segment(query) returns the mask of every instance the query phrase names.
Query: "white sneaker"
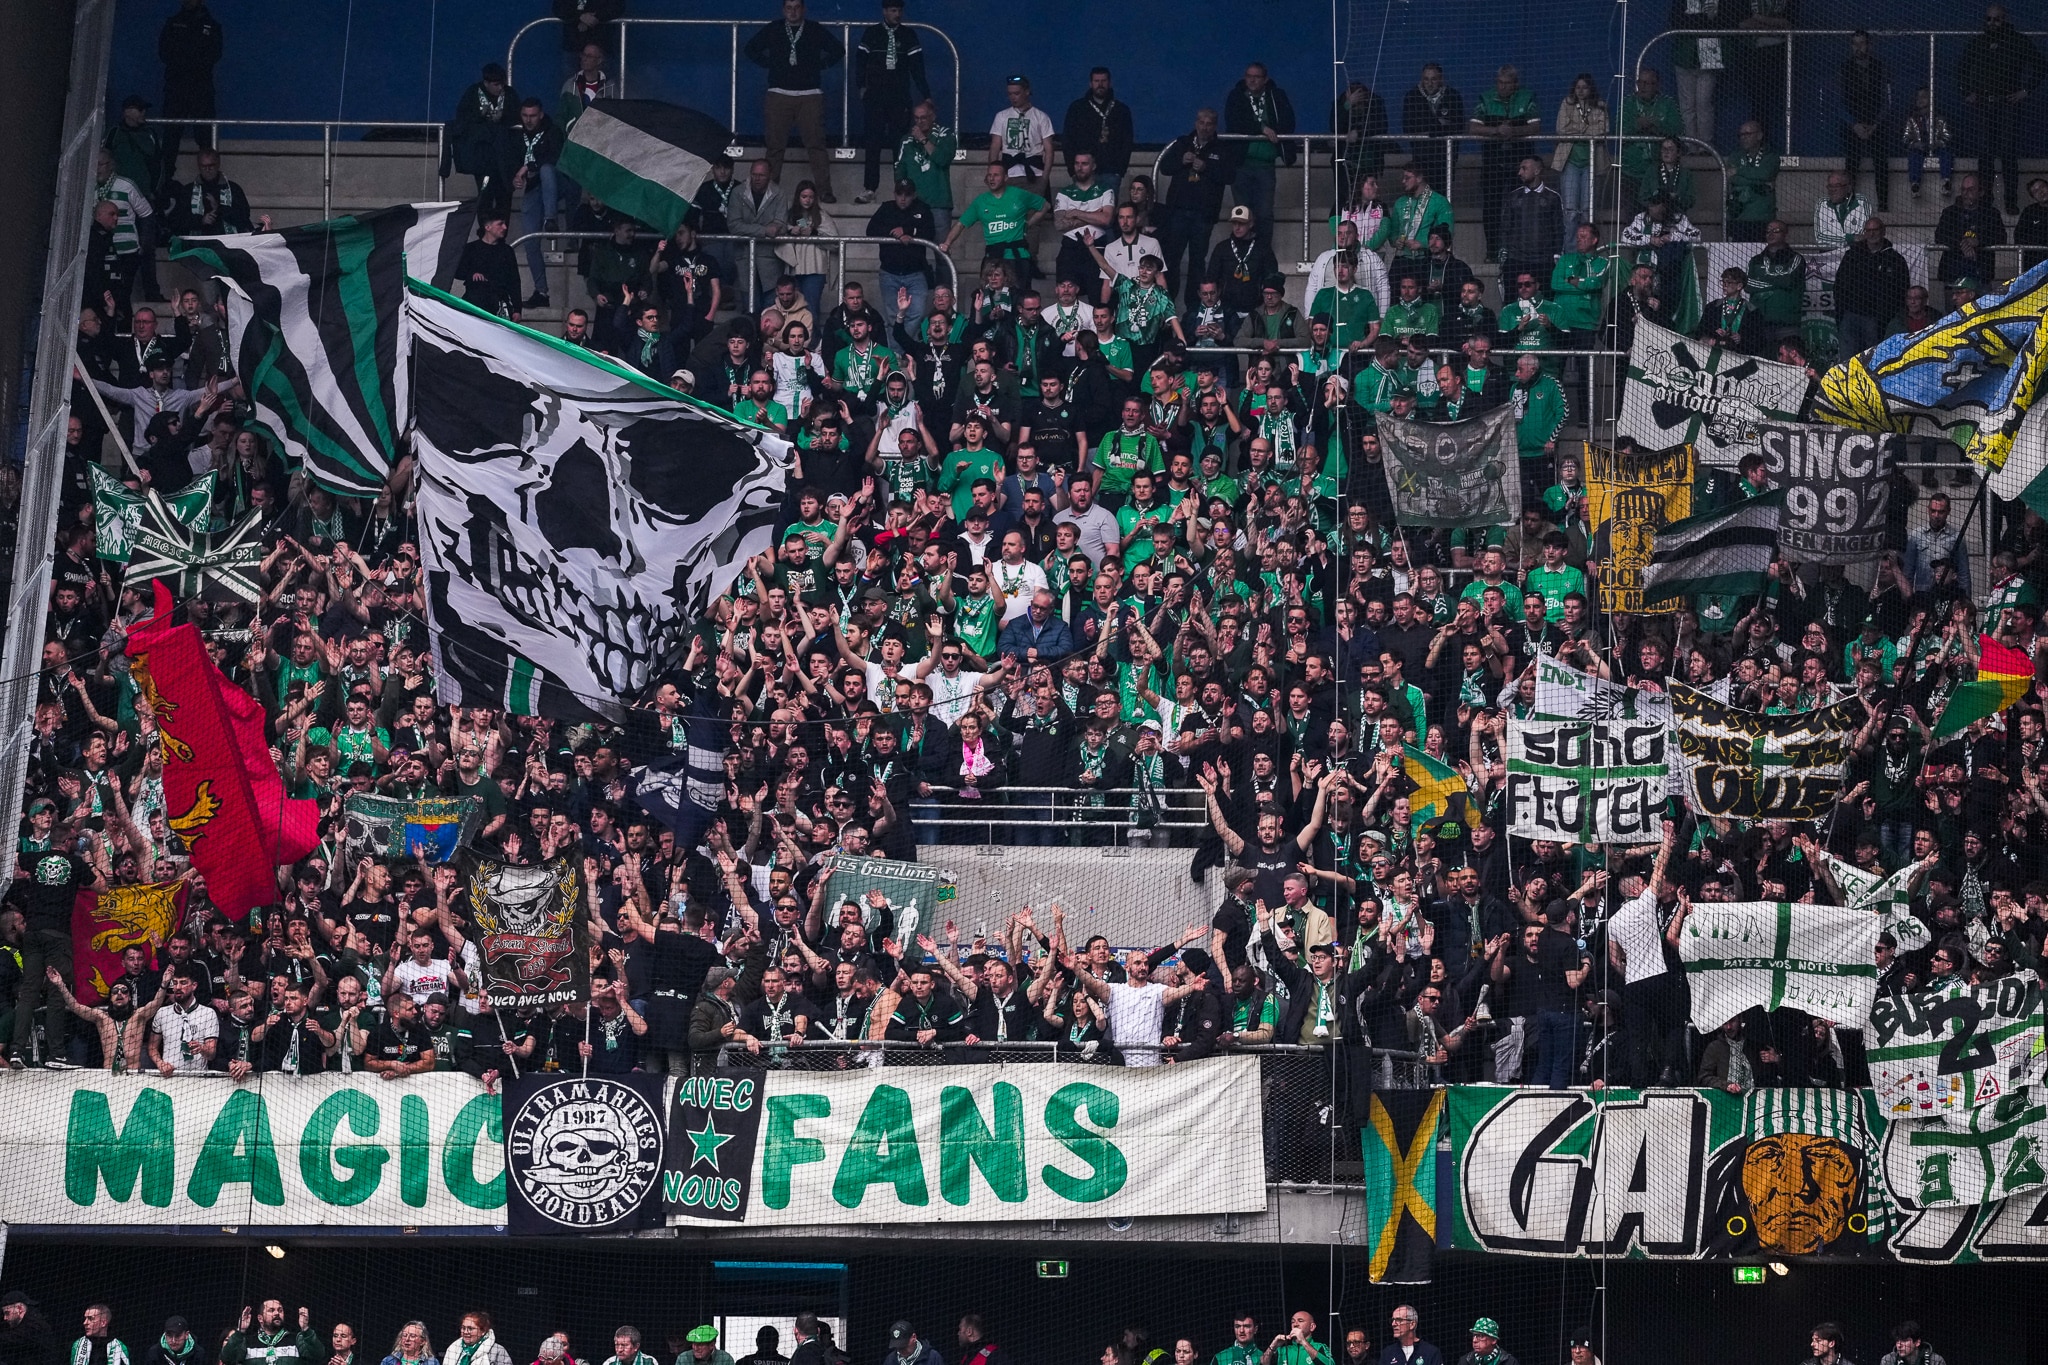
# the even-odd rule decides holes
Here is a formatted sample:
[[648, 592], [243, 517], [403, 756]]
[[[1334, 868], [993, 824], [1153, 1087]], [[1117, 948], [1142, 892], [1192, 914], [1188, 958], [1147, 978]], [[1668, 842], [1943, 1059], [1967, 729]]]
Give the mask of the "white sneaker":
[[859, 205], [865, 205], [873, 203], [876, 197], [875, 193], [871, 191], [864, 191], [856, 195], [854, 202]]

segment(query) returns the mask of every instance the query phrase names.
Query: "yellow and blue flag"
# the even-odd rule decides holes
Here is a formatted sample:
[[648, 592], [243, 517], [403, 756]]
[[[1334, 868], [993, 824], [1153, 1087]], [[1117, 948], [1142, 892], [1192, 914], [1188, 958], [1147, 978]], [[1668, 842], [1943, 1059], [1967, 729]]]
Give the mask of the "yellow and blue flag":
[[1953, 442], [1986, 471], [1991, 491], [2006, 498], [2020, 498], [2048, 514], [2048, 408], [2035, 416], [2035, 401], [2048, 386], [2048, 263], [2023, 273], [2000, 292], [1984, 295], [1920, 332], [1892, 337], [1825, 372], [1814, 406], [1818, 420], [1858, 429], [1935, 437]]

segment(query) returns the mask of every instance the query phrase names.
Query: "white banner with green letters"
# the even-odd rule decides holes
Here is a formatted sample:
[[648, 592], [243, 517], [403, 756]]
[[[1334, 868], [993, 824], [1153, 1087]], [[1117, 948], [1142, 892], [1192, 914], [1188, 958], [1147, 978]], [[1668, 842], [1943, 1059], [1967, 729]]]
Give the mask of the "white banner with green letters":
[[392, 1082], [361, 1073], [306, 1076], [260, 1073], [239, 1084], [224, 1076], [115, 1075], [93, 1071], [0, 1073], [0, 1222], [17, 1225], [492, 1227], [505, 1223], [500, 1100], [463, 1073], [431, 1073]]

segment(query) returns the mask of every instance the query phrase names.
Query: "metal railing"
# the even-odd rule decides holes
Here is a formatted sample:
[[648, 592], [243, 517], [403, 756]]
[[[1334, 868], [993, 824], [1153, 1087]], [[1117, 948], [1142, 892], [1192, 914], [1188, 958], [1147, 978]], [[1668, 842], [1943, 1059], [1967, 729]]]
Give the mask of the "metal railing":
[[[730, 48], [727, 127], [738, 138], [738, 90], [742, 53], [742, 30], [756, 31], [765, 26], [761, 19], [670, 18], [626, 17], [605, 27], [618, 29], [616, 78], [621, 95], [627, 94], [628, 34], [633, 27], [723, 27], [730, 31]], [[858, 32], [867, 29], [873, 21], [816, 20], [822, 27], [840, 30], [842, 43], [841, 114], [837, 137], [843, 145], [851, 142], [850, 118], [851, 68]], [[906, 27], [936, 36], [945, 43], [952, 57], [952, 128], [957, 138], [960, 132], [962, 69], [958, 46], [946, 31], [927, 23], [906, 23]], [[508, 86], [512, 84], [516, 51], [520, 41], [532, 30], [547, 25], [559, 25], [559, 19], [549, 16], [529, 21], [517, 30], [508, 44], [505, 66]], [[852, 146], [841, 146], [839, 159], [851, 160]], [[736, 143], [727, 153], [736, 157], [741, 153]]]
[[[322, 168], [322, 218], [332, 218], [336, 132], [341, 129], [372, 130], [392, 130], [426, 134], [420, 143], [431, 147], [437, 198], [445, 196], [445, 177], [439, 174], [447, 125], [435, 122], [371, 120], [213, 119], [151, 119], [150, 124], [161, 127], [188, 127], [203, 126], [211, 130], [211, 142], [218, 148], [221, 128], [262, 128], [317, 129], [320, 133]], [[407, 145], [400, 141], [389, 145]]]
[[[1330, 168], [1333, 179], [1331, 216], [1341, 213], [1345, 206], [1344, 186], [1336, 178], [1343, 162], [1336, 149], [1348, 143], [1368, 143], [1403, 148], [1425, 143], [1443, 144], [1445, 171], [1454, 171], [1457, 145], [1478, 140], [1467, 134], [1411, 135], [1397, 134], [1355, 135], [1321, 133], [1283, 135], [1281, 142], [1301, 145], [1301, 201], [1302, 209], [1300, 269], [1307, 270], [1316, 257], [1312, 243], [1312, 228], [1315, 221], [1312, 192], [1312, 163], [1316, 144], [1326, 144], [1331, 148]], [[1663, 136], [1611, 134], [1597, 139], [1563, 139], [1539, 129], [1521, 140], [1554, 148], [1558, 144], [1585, 141], [1611, 146], [1633, 142], [1662, 143]], [[1703, 140], [1681, 137], [1676, 140], [1698, 155], [1713, 158], [1725, 198], [1728, 181], [1727, 165], [1717, 149]], [[1164, 208], [1162, 181], [1166, 173], [1165, 158], [1172, 142], [1157, 152], [1151, 172], [1155, 197]], [[1456, 206], [1451, 173], [1441, 174], [1441, 184], [1435, 167], [1431, 167], [1432, 189], [1443, 195], [1454, 211]], [[1255, 135], [1218, 133], [1216, 140], [1230, 142], [1264, 140]], [[1418, 164], [1412, 153], [1407, 164]], [[1390, 201], [1383, 190], [1382, 202]], [[1496, 244], [1487, 243], [1490, 253]]]
[[[1926, 85], [1930, 98], [1930, 127], [1938, 109], [1938, 78], [1937, 41], [1943, 38], [1975, 38], [1983, 30], [1877, 29], [1858, 30], [1801, 28], [1776, 30], [1708, 29], [1668, 29], [1649, 38], [1638, 53], [1634, 73], [1639, 79], [1651, 49], [1663, 40], [1681, 37], [1713, 37], [1728, 42], [1748, 42], [1765, 34], [1785, 40], [1785, 75], [1782, 154], [1794, 156], [1793, 145], [1794, 66], [1797, 41], [1816, 38], [1847, 39], [1862, 31], [1874, 41], [1887, 38], [1924, 38], [1926, 42]], [[2048, 37], [2048, 30], [2018, 30], [2030, 37]]]
[[[958, 787], [930, 784], [934, 797], [913, 797], [910, 822], [918, 830], [981, 828], [992, 843], [999, 829], [1040, 835], [1048, 845], [1063, 835], [1096, 833], [1137, 842], [1152, 830], [1193, 832], [1210, 828], [1200, 789], [1165, 787], [1154, 792], [1160, 803], [1157, 820], [1140, 823], [1130, 805], [1137, 788], [1106, 788], [1094, 791], [1073, 786], [1032, 786], [1006, 783], [977, 798], [983, 809], [971, 810], [969, 804], [958, 799]], [[1086, 803], [1092, 796], [1101, 798], [1101, 805]], [[944, 814], [925, 813], [934, 808]]]
[[[734, 234], [697, 234], [698, 243], [745, 244], [746, 283], [750, 299], [752, 288], [759, 278], [755, 269], [761, 245], [771, 247], [784, 242], [815, 246], [833, 246], [838, 283], [842, 288], [847, 278], [846, 258], [849, 248], [861, 247], [877, 249], [907, 244], [895, 239], [864, 236], [762, 237]], [[514, 237], [509, 244], [516, 248], [535, 238], [544, 241], [610, 241], [613, 234], [606, 232], [551, 232], [543, 230]], [[920, 247], [939, 262], [945, 271], [949, 286], [958, 295], [958, 270], [941, 245], [925, 239], [909, 239], [908, 244]], [[660, 233], [636, 232], [635, 241], [662, 240]]]

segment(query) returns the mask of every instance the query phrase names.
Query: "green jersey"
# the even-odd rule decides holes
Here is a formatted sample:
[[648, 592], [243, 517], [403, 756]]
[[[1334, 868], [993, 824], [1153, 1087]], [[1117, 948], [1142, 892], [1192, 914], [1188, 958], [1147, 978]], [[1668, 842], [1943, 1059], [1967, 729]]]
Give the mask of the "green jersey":
[[933, 209], [950, 209], [953, 205], [951, 170], [957, 150], [957, 140], [947, 128], [935, 126], [931, 131], [929, 151], [912, 136], [906, 136], [900, 144], [896, 159], [896, 176], [911, 181], [916, 187], [917, 196]]
[[951, 494], [952, 514], [956, 520], [962, 518], [972, 501], [972, 485], [979, 478], [990, 478], [1000, 486], [1004, 476], [1005, 465], [1001, 453], [984, 447], [979, 449], [963, 448], [946, 455], [937, 483], [938, 492]]
[[991, 247], [1025, 243], [1029, 215], [1046, 208], [1046, 201], [1016, 185], [1006, 185], [1001, 192], [983, 192], [970, 203], [958, 220], [961, 226], [981, 225], [987, 245]]
[[1117, 280], [1114, 295], [1117, 335], [1129, 342], [1149, 344], [1154, 341], [1167, 319], [1174, 315], [1172, 296], [1157, 285], [1145, 286], [1133, 278], [1124, 277]]
[[1545, 605], [1546, 619], [1552, 623], [1560, 622], [1564, 613], [1564, 598], [1570, 593], [1586, 593], [1584, 573], [1568, 564], [1554, 571], [1540, 565], [1527, 574], [1525, 585], [1528, 590], [1542, 595]]
[[993, 656], [999, 632], [999, 620], [993, 595], [984, 594], [979, 596], [961, 595], [955, 598], [954, 630], [964, 644], [975, 653], [985, 658]]
[[1378, 250], [1382, 245], [1402, 240], [1413, 243], [1412, 253], [1425, 250], [1430, 228], [1441, 227], [1448, 230], [1454, 225], [1451, 204], [1443, 195], [1433, 190], [1425, 190], [1419, 195], [1403, 196], [1398, 199], [1366, 245], [1367, 249]]
[[1775, 327], [1798, 327], [1802, 322], [1806, 299], [1807, 263], [1803, 255], [1786, 246], [1780, 252], [1762, 251], [1751, 258], [1747, 267], [1748, 280], [1747, 292], [1761, 319]]
[[1389, 307], [1386, 317], [1385, 332], [1396, 337], [1405, 337], [1411, 335], [1434, 336], [1439, 334], [1441, 327], [1441, 313], [1438, 304], [1426, 299], [1418, 299], [1412, 302], [1398, 301]]
[[801, 534], [804, 540], [808, 562], [814, 565], [821, 561], [824, 550], [831, 542], [837, 530], [837, 524], [821, 518], [814, 521], [795, 521], [787, 530]]
[[1510, 401], [1516, 414], [1518, 454], [1524, 459], [1545, 458], [1545, 445], [1555, 440], [1565, 421], [1566, 411], [1564, 396], [1555, 379], [1546, 374], [1539, 374], [1534, 381], [1526, 384], [1519, 381], [1510, 386]]
[[841, 349], [833, 365], [833, 377], [858, 399], [866, 400], [885, 376], [897, 369], [894, 355], [886, 348], [869, 343], [864, 349], [856, 342]]
[[1381, 315], [1376, 298], [1369, 289], [1355, 285], [1349, 289], [1328, 286], [1319, 291], [1311, 304], [1311, 316], [1322, 315], [1330, 321], [1332, 343], [1341, 350], [1352, 343], [1367, 340], [1372, 332], [1372, 325], [1380, 320]]
[[1141, 429], [1134, 432], [1119, 428], [1105, 434], [1096, 448], [1094, 463], [1102, 472], [1101, 492], [1126, 493], [1136, 472], [1157, 471], [1164, 468], [1163, 451], [1157, 439], [1148, 431]]

